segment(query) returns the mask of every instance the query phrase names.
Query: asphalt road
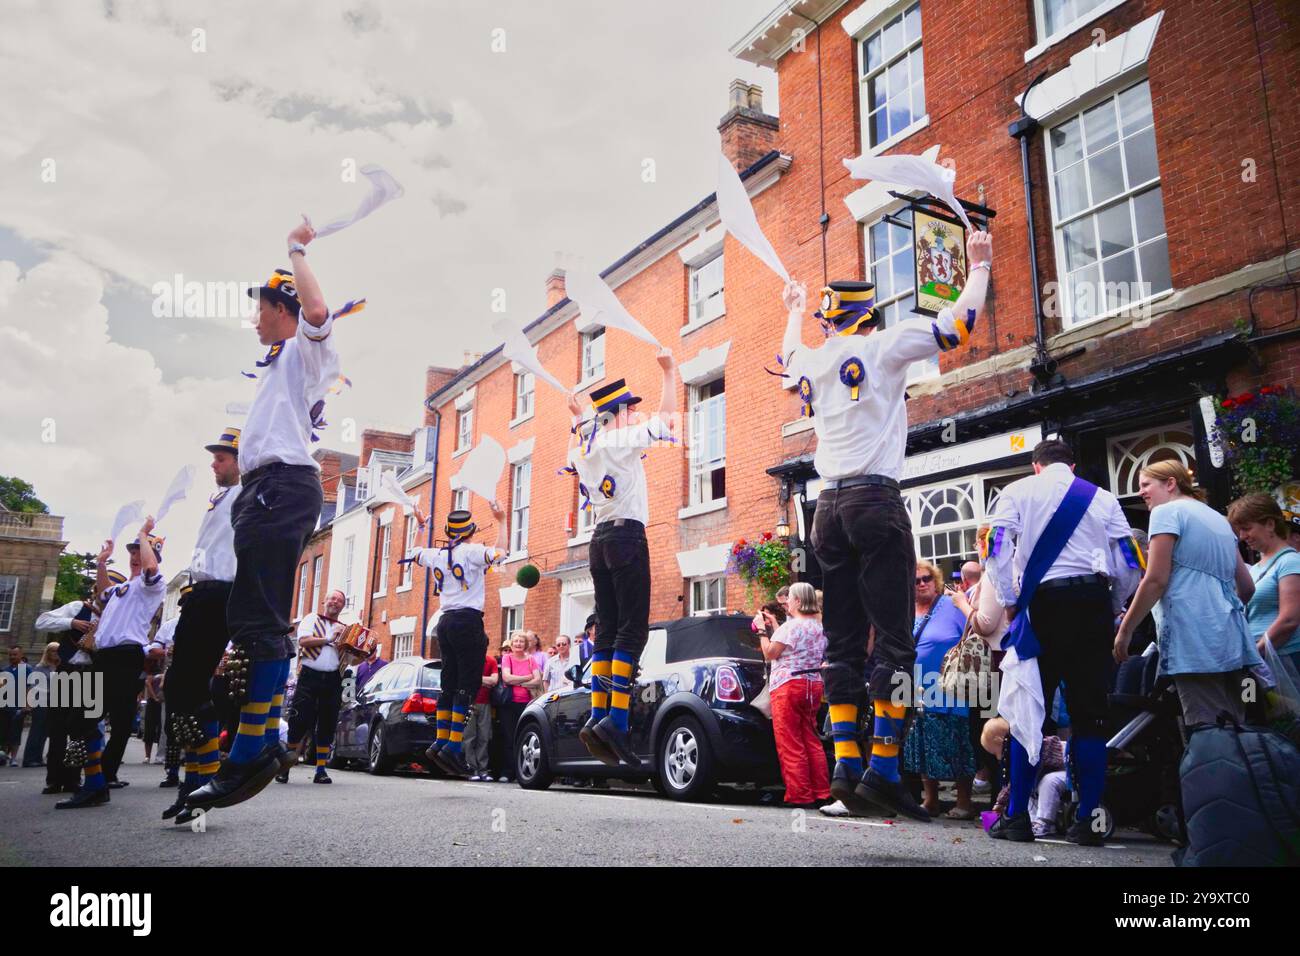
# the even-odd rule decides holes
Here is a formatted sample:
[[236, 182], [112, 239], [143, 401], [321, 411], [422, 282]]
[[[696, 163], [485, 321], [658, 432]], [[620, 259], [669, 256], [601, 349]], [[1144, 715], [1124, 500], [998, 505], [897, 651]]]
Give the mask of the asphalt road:
[[1146, 836], [1125, 833], [1104, 849], [1079, 848], [1060, 841], [1013, 845], [991, 840], [974, 824], [947, 822], [921, 824], [870, 819], [830, 819], [820, 814], [744, 803], [679, 804], [640, 789], [584, 790], [558, 786], [536, 793], [505, 783], [482, 784], [402, 775], [375, 777], [359, 771], [333, 771], [333, 786], [312, 785], [310, 768], [297, 767], [289, 785], [273, 784], [252, 801], [210, 814], [201, 833], [160, 820], [160, 813], [174, 799], [175, 791], [158, 788], [162, 767], [142, 765], [142, 745], [133, 739], [120, 775], [132, 785], [113, 792], [109, 806], [76, 811], [54, 811], [55, 796], [40, 796], [44, 770], [0, 767], [0, 865], [68, 866], [271, 865], [427, 865], [447, 861], [486, 865], [732, 865], [765, 866], [906, 864], [964, 866], [1169, 866], [1171, 847]]

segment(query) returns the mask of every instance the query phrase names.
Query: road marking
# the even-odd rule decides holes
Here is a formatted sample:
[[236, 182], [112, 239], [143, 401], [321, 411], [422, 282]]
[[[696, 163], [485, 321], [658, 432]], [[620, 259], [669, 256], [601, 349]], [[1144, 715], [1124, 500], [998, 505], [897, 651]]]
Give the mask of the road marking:
[[[1075, 845], [1066, 840], [1037, 837], [1034, 842], [1054, 844], [1054, 845], [1075, 846]], [[1120, 845], [1109, 843], [1105, 843], [1102, 848], [1107, 849], [1113, 849], [1122, 850], [1129, 848], [1125, 845]], [[1094, 849], [1098, 847], [1088, 847], [1088, 849]]]
[[830, 823], [872, 827], [894, 828], [893, 824], [888, 823], [837, 817], [831, 817], [824, 814], [818, 814], [814, 816], [810, 814], [809, 819]]

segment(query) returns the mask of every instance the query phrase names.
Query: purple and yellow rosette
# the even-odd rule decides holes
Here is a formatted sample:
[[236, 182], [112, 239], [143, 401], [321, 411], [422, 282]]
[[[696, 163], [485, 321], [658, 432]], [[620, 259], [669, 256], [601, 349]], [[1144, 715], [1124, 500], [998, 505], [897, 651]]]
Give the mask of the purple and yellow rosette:
[[802, 376], [798, 381], [797, 387], [799, 396], [802, 403], [801, 417], [810, 417], [814, 414], [812, 405], [813, 395], [812, 383], [807, 376]]
[[841, 382], [850, 388], [850, 396], [852, 401], [858, 401], [860, 387], [865, 377], [863, 362], [858, 357], [850, 357], [841, 366], [839, 374]]
[[453, 577], [462, 583], [462, 590], [468, 590], [468, 584], [465, 578], [465, 572], [463, 567], [458, 563], [452, 565], [450, 570]]
[[434, 582], [434, 595], [437, 596], [441, 593], [444, 581], [444, 574], [441, 568], [435, 568], [431, 571]]
[[976, 309], [968, 309], [966, 317], [954, 319], [955, 333], [944, 332], [939, 326], [937, 322], [932, 322], [932, 333], [940, 350], [949, 351], [967, 344], [976, 324], [977, 314]]
[[599, 487], [599, 491], [604, 495], [606, 499], [612, 499], [616, 491], [616, 482], [612, 475], [607, 475], [602, 478]]

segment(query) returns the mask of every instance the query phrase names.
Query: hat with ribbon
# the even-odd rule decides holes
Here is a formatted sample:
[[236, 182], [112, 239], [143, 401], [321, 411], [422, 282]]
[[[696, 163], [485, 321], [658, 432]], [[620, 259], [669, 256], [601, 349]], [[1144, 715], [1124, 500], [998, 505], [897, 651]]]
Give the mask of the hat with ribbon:
[[875, 307], [875, 285], [870, 282], [843, 280], [830, 283], [822, 289], [820, 309], [814, 313], [815, 317], [832, 323], [838, 335], [851, 335], [864, 325], [873, 326], [879, 325], [884, 315]]
[[204, 446], [207, 451], [211, 452], [226, 451], [237, 456], [241, 429], [233, 426], [227, 426], [217, 441]]
[[448, 515], [445, 526], [445, 531], [448, 537], [453, 540], [459, 540], [471, 536], [477, 529], [470, 511], [464, 509], [452, 510]]
[[[161, 560], [164, 541], [163, 537], [150, 534], [148, 537], [149, 544], [154, 553], [156, 559]], [[139, 539], [134, 539], [126, 545], [128, 550], [138, 550], [139, 546]]]
[[615, 411], [622, 406], [631, 406], [640, 402], [641, 398], [634, 395], [624, 380], [620, 378], [591, 392], [590, 396], [593, 411], [598, 414]]
[[291, 312], [296, 313], [300, 306], [292, 272], [282, 269], [276, 269], [266, 283], [256, 289], [248, 289], [247, 294], [251, 297], [259, 297], [283, 305]]

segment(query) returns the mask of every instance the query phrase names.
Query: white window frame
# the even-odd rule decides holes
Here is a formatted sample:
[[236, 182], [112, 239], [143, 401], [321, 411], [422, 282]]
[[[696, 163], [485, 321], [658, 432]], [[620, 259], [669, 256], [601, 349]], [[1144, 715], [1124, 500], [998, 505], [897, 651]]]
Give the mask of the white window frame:
[[414, 651], [414, 633], [393, 636], [393, 644], [392, 659], [395, 660], [399, 658], [412, 655]]
[[503, 654], [508, 652], [508, 643], [510, 635], [513, 631], [523, 629], [525, 604], [517, 605], [503, 608], [503, 620], [502, 647]]
[[313, 562], [312, 611], [317, 611], [320, 607], [321, 594], [324, 583], [322, 579], [324, 555], [316, 555]]
[[[689, 616], [696, 617], [727, 613], [726, 598], [726, 573], [688, 579]], [[703, 591], [705, 602], [702, 607], [697, 601], [697, 587]], [[719, 603], [715, 604], [711, 601], [715, 596]], [[713, 589], [716, 584], [716, 593], [710, 594]]]
[[466, 488], [460, 488], [452, 490], [452, 510], [468, 510], [470, 502], [470, 491]]
[[355, 554], [356, 535], [350, 535], [345, 538], [344, 547], [345, 560], [344, 565], [343, 593], [345, 594], [345, 607], [354, 607], [353, 580], [353, 562]]
[[577, 507], [577, 515], [575, 535], [575, 540], [588, 538], [593, 534], [597, 523], [595, 507], [583, 508], [583, 497], [579, 489], [576, 497]]
[[391, 540], [392, 524], [390, 522], [383, 525], [380, 529], [381, 542], [378, 578], [378, 588], [371, 596], [378, 597], [387, 596], [387, 586], [389, 562], [391, 557]]
[[1100, 97], [1091, 97], [1043, 128], [1043, 146], [1047, 163], [1049, 196], [1059, 304], [1063, 330], [1085, 326], [1131, 310], [1173, 293], [1172, 276], [1170, 287], [1108, 309], [1098, 297], [1103, 296], [1106, 282], [1103, 267], [1099, 284], [1101, 289], [1094, 295], [1098, 308], [1095, 315], [1077, 319], [1074, 314], [1074, 299], [1065, 250], [1065, 228], [1077, 222], [1092, 219], [1094, 244], [1096, 255], [1095, 265], [1102, 266], [1099, 214], [1123, 203], [1128, 205], [1131, 234], [1135, 244], [1124, 251], [1108, 258], [1112, 261], [1132, 251], [1138, 283], [1143, 282], [1140, 248], [1164, 241], [1168, 257], [1168, 226], [1166, 221], [1164, 234], [1138, 241], [1134, 200], [1155, 188], [1162, 191], [1161, 207], [1163, 216], [1163, 180], [1159, 173], [1159, 156], [1157, 151], [1157, 176], [1134, 185], [1128, 183], [1128, 163], [1122, 144], [1151, 129], [1154, 134], [1154, 101], [1150, 124], [1127, 134], [1123, 130], [1123, 122], [1116, 112], [1117, 138], [1114, 144], [1093, 155], [1100, 155], [1113, 149], [1121, 149], [1121, 167], [1126, 185], [1120, 193], [1101, 202], [1091, 204], [1062, 220], [1058, 207], [1056, 184], [1057, 171], [1051, 141], [1052, 132], [1071, 122], [1078, 122], [1082, 156], [1073, 166], [1082, 165], [1086, 188], [1091, 193], [1084, 114], [1107, 102], [1118, 112], [1118, 97], [1140, 85], [1149, 84], [1148, 76], [1143, 75]]
[[[602, 326], [587, 332], [583, 332], [580, 337], [581, 347], [581, 382], [587, 384], [593, 383], [605, 377], [605, 353], [606, 345], [605, 328]], [[598, 351], [599, 355], [598, 361], [595, 355]]]
[[[403, 558], [405, 558], [416, 545], [415, 540], [418, 524], [413, 514], [405, 516], [405, 528]], [[409, 590], [413, 587], [413, 574], [415, 562], [407, 562], [402, 565], [402, 573], [397, 592]]]
[[[726, 401], [725, 378], [716, 378], [708, 382], [688, 386], [689, 394], [690, 426], [688, 463], [689, 475], [689, 506], [708, 505], [726, 498], [725, 481], [726, 455]], [[720, 407], [721, 421], [721, 457], [713, 460], [703, 461], [701, 456], [706, 443], [704, 439], [705, 417], [712, 411]], [[712, 473], [720, 469], [724, 470], [724, 484], [723, 495], [715, 497], [712, 490]], [[699, 396], [718, 381], [723, 381], [723, 390], [720, 394], [704, 398]]]
[[370, 472], [368, 468], [358, 468], [356, 476], [356, 493], [358, 502], [365, 501], [371, 497], [369, 485]]
[[11, 631], [16, 608], [18, 603], [17, 599], [20, 580], [18, 575], [0, 575], [0, 583], [12, 581], [12, 588], [7, 591], [10, 597], [7, 603], [0, 602], [0, 633], [7, 633]]
[[535, 398], [535, 377], [534, 373], [527, 371], [513, 375], [514, 391], [514, 417], [510, 423], [510, 427], [532, 418], [534, 414]]
[[[907, 487], [902, 490], [903, 501], [910, 518], [915, 552], [920, 560], [935, 560], [930, 556], [922, 557], [921, 538], [925, 536], [953, 532], [971, 532], [972, 538], [980, 525], [988, 521], [993, 509], [987, 498], [990, 490], [989, 485], [1010, 477], [1019, 478], [1033, 473], [1027, 466], [963, 475], [945, 481]], [[927, 493], [967, 483], [971, 484], [972, 508], [973, 516], [969, 518], [932, 525], [923, 525], [921, 502], [923, 496]], [[964, 554], [975, 555], [973, 550]]]
[[716, 254], [688, 269], [688, 305], [687, 326], [699, 326], [725, 315], [725, 264], [722, 248]]
[[304, 561], [300, 566], [300, 570], [298, 586], [297, 604], [298, 614], [296, 619], [300, 620], [307, 612], [305, 608], [307, 593], [307, 576], [310, 566], [310, 562]]
[[[1107, 455], [1109, 475], [1109, 489], [1122, 504], [1140, 505], [1137, 479], [1141, 469], [1157, 461], [1168, 459], [1172, 452], [1184, 467], [1194, 471], [1196, 464], [1196, 454], [1194, 444], [1194, 426], [1186, 418], [1161, 425], [1114, 436], [1107, 439]], [[1134, 450], [1146, 439], [1154, 439], [1156, 443], [1139, 452]], [[1129, 480], [1121, 486], [1122, 476]], [[1183, 437], [1188, 441], [1178, 441]]]
[[[1035, 31], [1038, 41], [1025, 55], [1026, 62], [1067, 38], [1091, 22], [1122, 5], [1127, 0], [1098, 0], [1095, 6], [1083, 13], [1077, 14], [1069, 21], [1058, 26], [1055, 31], [1048, 32], [1046, 13], [1049, 0], [1034, 0], [1034, 9]], [[1077, 3], [1079, 0], [1065, 0], [1070, 3]]]
[[[860, 120], [862, 132], [862, 152], [875, 154], [885, 151], [928, 125], [929, 119], [925, 101], [923, 30], [912, 40], [906, 39], [907, 15], [915, 6], [920, 23], [920, 1], [894, 3], [881, 17], [874, 18], [870, 27], [854, 37], [859, 82]], [[885, 104], [878, 110], [873, 110], [870, 94], [871, 82], [882, 76], [887, 85], [889, 68], [903, 60], [907, 61], [909, 123], [876, 142], [872, 143], [873, 115], [883, 109], [887, 122], [890, 97], [888, 93]], [[903, 47], [889, 58], [868, 73], [867, 48], [871, 40], [878, 37], [883, 52], [885, 31], [896, 21], [904, 32]], [[911, 75], [914, 50], [919, 52], [922, 74], [919, 80]], [[916, 112], [912, 90], [920, 85], [920, 113]]]
[[473, 428], [474, 406], [471, 402], [466, 408], [457, 410], [457, 444], [454, 450], [455, 455], [469, 450], [473, 443]]
[[[916, 271], [914, 238], [911, 227], [902, 227], [886, 221], [884, 215], [896, 215], [903, 207], [899, 206], [864, 226], [863, 237], [868, 280], [875, 284], [877, 296], [876, 307], [887, 315], [891, 306], [896, 306], [900, 321], [926, 321], [929, 317], [906, 308], [907, 298], [915, 296], [915, 277]], [[905, 247], [893, 247], [894, 229], [905, 229], [907, 234], [907, 250], [910, 261], [910, 288], [900, 293], [891, 288], [889, 297], [881, 297], [876, 271], [877, 263], [887, 263], [892, 271], [892, 261]], [[912, 363], [908, 369], [906, 381], [908, 385], [938, 377], [941, 373], [937, 353], [930, 359], [922, 359]], [[874, 259], [874, 245], [871, 231], [878, 226], [887, 229], [889, 249], [884, 259]], [[894, 324], [886, 318], [882, 323], [882, 328], [890, 327]]]
[[509, 528], [509, 538], [510, 560], [527, 555], [531, 490], [531, 458], [525, 458], [511, 466], [511, 494]]

